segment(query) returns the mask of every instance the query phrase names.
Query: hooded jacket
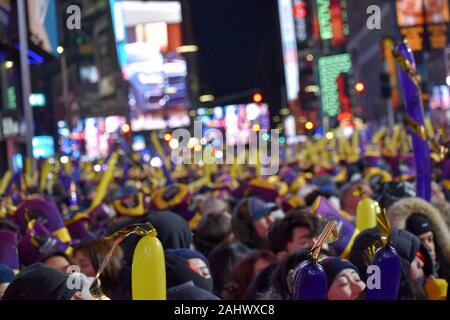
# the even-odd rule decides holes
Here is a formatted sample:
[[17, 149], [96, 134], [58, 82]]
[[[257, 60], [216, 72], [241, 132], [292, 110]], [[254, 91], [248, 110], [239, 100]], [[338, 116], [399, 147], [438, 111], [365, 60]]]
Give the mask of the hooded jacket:
[[450, 230], [443, 217], [442, 213], [431, 204], [419, 198], [405, 198], [397, 202], [390, 207], [387, 213], [388, 217], [393, 228], [405, 229], [406, 222], [413, 213], [419, 213], [424, 215], [428, 220], [432, 226], [435, 239], [437, 259], [440, 265], [439, 272], [441, 276], [448, 279], [450, 275], [441, 273], [447, 270], [450, 262]]

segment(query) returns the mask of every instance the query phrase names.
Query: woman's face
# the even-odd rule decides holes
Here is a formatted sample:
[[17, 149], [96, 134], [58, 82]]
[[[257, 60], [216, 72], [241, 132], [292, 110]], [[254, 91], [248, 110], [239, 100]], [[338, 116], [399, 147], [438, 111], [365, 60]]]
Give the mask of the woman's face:
[[267, 237], [268, 231], [270, 227], [273, 222], [273, 219], [270, 214], [267, 215], [253, 222], [256, 230], [258, 234], [261, 238], [266, 239]]
[[353, 300], [357, 299], [364, 290], [366, 286], [364, 282], [360, 278], [358, 273], [354, 269], [348, 268], [341, 271], [334, 280], [331, 286], [328, 291], [328, 300]]
[[416, 256], [410, 266], [409, 279], [410, 281], [414, 281], [419, 279], [424, 276], [424, 272], [423, 270], [424, 264], [420, 258]]
[[95, 277], [96, 273], [96, 272], [93, 267], [90, 258], [82, 251], [77, 251], [74, 257], [77, 263], [80, 267], [82, 273], [89, 277]]

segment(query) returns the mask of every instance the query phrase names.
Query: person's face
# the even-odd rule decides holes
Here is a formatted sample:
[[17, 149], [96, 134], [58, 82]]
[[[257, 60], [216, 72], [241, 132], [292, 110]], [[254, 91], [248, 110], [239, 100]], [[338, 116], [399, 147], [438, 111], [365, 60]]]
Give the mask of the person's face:
[[[358, 204], [365, 196], [370, 197], [372, 196], [373, 192], [369, 185], [365, 183], [360, 183], [353, 187], [353, 188], [346, 196], [343, 202], [344, 206], [343, 210], [350, 214], [355, 215]], [[358, 196], [353, 194], [359, 186], [362, 190], [362, 195]]]
[[424, 264], [421, 259], [416, 256], [410, 266], [409, 276], [409, 280], [412, 281], [418, 280], [419, 279], [424, 276], [423, 268]]
[[432, 189], [432, 198], [435, 199], [439, 201], [445, 202], [446, 200], [445, 196], [441, 189], [437, 183], [433, 182], [431, 185]]
[[61, 256], [55, 256], [46, 260], [44, 264], [53, 269], [59, 271], [63, 273], [66, 273], [68, 268], [70, 265], [69, 261], [65, 258]]
[[433, 261], [434, 263], [436, 260], [436, 255], [435, 248], [434, 239], [432, 231], [429, 231], [419, 236], [419, 238], [430, 254]]
[[366, 286], [364, 282], [360, 278], [358, 273], [354, 269], [348, 268], [341, 271], [334, 280], [328, 291], [328, 300], [353, 300], [357, 299], [364, 290]]
[[10, 283], [0, 283], [0, 300], [1, 300], [9, 284]]
[[93, 267], [90, 258], [82, 251], [78, 251], [75, 255], [74, 257], [77, 263], [80, 267], [82, 273], [89, 277], [95, 277], [96, 273], [96, 272]]
[[273, 219], [270, 214], [269, 214], [253, 222], [256, 230], [258, 234], [261, 238], [266, 239], [267, 237], [268, 232], [269, 228], [273, 222]]
[[254, 278], [259, 272], [267, 267], [271, 264], [268, 260], [261, 258], [257, 260], [256, 261], [254, 265], [253, 276]]
[[287, 253], [289, 254], [302, 249], [313, 246], [315, 241], [315, 238], [312, 233], [308, 228], [304, 227], [297, 227], [293, 229], [292, 234], [292, 239], [287, 245]]

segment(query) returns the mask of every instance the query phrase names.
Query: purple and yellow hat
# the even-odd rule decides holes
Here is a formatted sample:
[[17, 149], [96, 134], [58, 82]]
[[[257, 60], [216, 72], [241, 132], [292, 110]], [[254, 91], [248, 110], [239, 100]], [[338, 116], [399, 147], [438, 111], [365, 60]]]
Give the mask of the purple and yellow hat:
[[19, 270], [20, 268], [18, 250], [18, 240], [17, 235], [15, 232], [4, 230], [0, 230], [0, 265], [5, 265], [14, 270]]
[[414, 180], [416, 175], [415, 162], [415, 157], [413, 153], [408, 153], [410, 154], [403, 155], [401, 161], [402, 159], [400, 166], [399, 164], [399, 169], [400, 173], [395, 179], [395, 181], [409, 181]]
[[38, 219], [49, 231], [64, 243], [69, 243], [71, 239], [70, 235], [64, 224], [62, 216], [53, 199], [51, 198], [38, 195], [28, 197], [19, 207], [13, 217], [13, 218], [20, 228], [23, 235], [25, 233], [28, 227], [28, 222], [34, 219]]
[[192, 196], [187, 185], [175, 183], [175, 184], [166, 187], [155, 192], [153, 196], [152, 204], [152, 208], [156, 210], [162, 211], [169, 210], [174, 212], [182, 216], [185, 220], [190, 221], [195, 215], [195, 210], [191, 210], [190, 207]]
[[77, 213], [71, 218], [64, 221], [65, 224], [70, 234], [72, 239], [76, 241], [82, 241], [87, 240], [94, 239], [94, 235], [90, 231], [93, 224], [92, 220], [87, 213]]
[[310, 209], [311, 214], [312, 213], [328, 219], [335, 220], [337, 224], [337, 229], [339, 233], [339, 239], [336, 241], [330, 244], [330, 247], [334, 249], [337, 254], [343, 258], [347, 258], [349, 254], [354, 241], [359, 232], [352, 223], [345, 218], [338, 210], [334, 208], [331, 204], [325, 197], [320, 196], [316, 198], [316, 199]]
[[24, 237], [18, 242], [18, 249], [20, 262], [25, 265], [29, 265], [40, 261], [46, 255], [54, 250], [59, 250], [66, 252], [70, 248], [69, 244], [64, 244], [55, 236], [42, 224], [35, 220], [33, 220], [28, 223]]
[[267, 202], [276, 202], [279, 195], [279, 192], [277, 188], [274, 184], [267, 181], [261, 178], [254, 178], [249, 181], [247, 190], [246, 191], [246, 195], [251, 196], [257, 196]]
[[[145, 211], [144, 200], [144, 193], [140, 191], [133, 186], [127, 185], [123, 187], [119, 195], [116, 196], [113, 202], [113, 205], [118, 214], [125, 216], [140, 216], [144, 215]], [[126, 205], [125, 202], [129, 200], [133, 201], [133, 205]]]

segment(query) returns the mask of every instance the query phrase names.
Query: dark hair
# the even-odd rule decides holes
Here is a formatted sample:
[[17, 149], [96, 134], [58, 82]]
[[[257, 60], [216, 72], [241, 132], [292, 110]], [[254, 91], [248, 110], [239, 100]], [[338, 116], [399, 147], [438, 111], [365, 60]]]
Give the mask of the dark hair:
[[237, 204], [233, 211], [232, 218], [232, 227], [236, 240], [241, 242], [247, 246], [254, 249], [268, 249], [268, 241], [260, 236], [257, 232], [252, 219], [249, 208], [249, 198], [244, 198]]
[[327, 192], [316, 189], [307, 194], [307, 195], [305, 198], [305, 205], [308, 207], [312, 206], [317, 197], [322, 196], [328, 199], [329, 198], [331, 197], [331, 194]]
[[193, 242], [196, 249], [205, 255], [208, 255], [214, 247], [224, 241], [226, 237], [232, 233], [232, 220], [230, 216], [226, 214], [222, 213], [218, 214], [213, 213], [203, 216], [196, 228], [193, 232]]
[[289, 271], [295, 269], [299, 264], [308, 259], [310, 250], [310, 248], [306, 248], [295, 252], [287, 256], [278, 264], [271, 277], [270, 281], [273, 289], [284, 299], [289, 299], [290, 295], [291, 295], [288, 283], [288, 279]]
[[[74, 249], [73, 254], [74, 258], [77, 253], [81, 251], [86, 254], [89, 258], [93, 268], [97, 273], [106, 256], [107, 256], [113, 245], [113, 242], [101, 239], [97, 239], [81, 243]], [[108, 296], [110, 295], [117, 279], [122, 266], [122, 262], [123, 252], [121, 248], [117, 246], [109, 262], [100, 277], [101, 287], [105, 294]]]
[[244, 300], [248, 299], [247, 292], [248, 287], [255, 277], [254, 270], [255, 265], [258, 260], [263, 259], [267, 261], [271, 264], [276, 263], [276, 259], [275, 255], [271, 252], [266, 250], [258, 250], [248, 255], [235, 266], [232, 272], [231, 277], [231, 281], [226, 284], [224, 289], [223, 294], [224, 299], [229, 300]]
[[321, 225], [320, 220], [317, 216], [312, 214], [305, 210], [299, 209], [293, 209], [283, 219], [275, 221], [271, 226], [268, 233], [268, 239], [270, 247], [273, 253], [277, 254], [278, 253], [287, 250], [287, 244], [292, 241], [293, 231], [295, 228], [304, 227], [311, 231], [312, 235], [315, 236], [319, 234]]
[[54, 250], [45, 255], [41, 260], [41, 262], [45, 264], [46, 261], [54, 257], [61, 257], [65, 259], [69, 262], [70, 265], [72, 265], [76, 264], [74, 260], [74, 259], [64, 252], [60, 250]]
[[209, 263], [210, 261], [210, 270], [214, 283], [214, 294], [222, 297], [222, 292], [225, 285], [230, 280], [232, 271], [236, 264], [240, 261], [247, 255], [253, 251], [241, 243], [237, 243], [225, 244], [221, 244], [212, 250], [208, 258]]

